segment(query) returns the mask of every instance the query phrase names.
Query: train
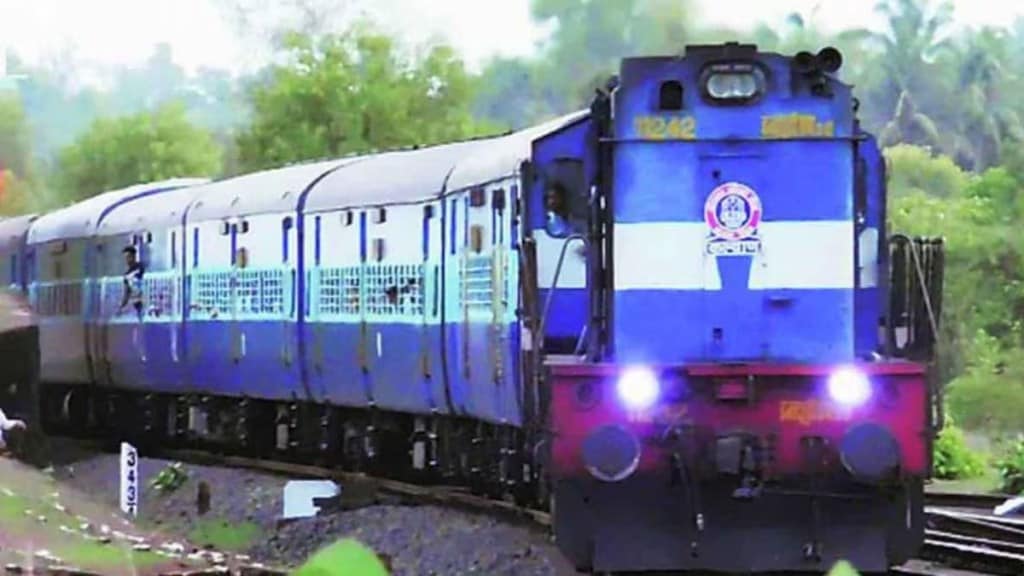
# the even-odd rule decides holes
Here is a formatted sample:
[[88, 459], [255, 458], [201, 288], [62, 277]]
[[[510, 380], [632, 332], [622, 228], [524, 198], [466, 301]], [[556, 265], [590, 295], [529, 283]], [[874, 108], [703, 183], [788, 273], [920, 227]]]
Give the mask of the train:
[[588, 107], [526, 129], [496, 136], [307, 162], [218, 180], [185, 177], [108, 191], [56, 211], [0, 220], [1, 281], [27, 297], [39, 322], [38, 419], [47, 432], [130, 441], [141, 447], [198, 446], [262, 457], [311, 462], [428, 483], [461, 484], [479, 493], [551, 512], [555, 543], [579, 571], [599, 573], [657, 571], [820, 572], [844, 559], [863, 572], [882, 572], [913, 557], [924, 541], [923, 487], [932, 475], [932, 445], [942, 422], [942, 392], [935, 375], [944, 250], [941, 238], [912, 238], [889, 230], [886, 163], [875, 137], [861, 128], [852, 87], [841, 80], [842, 54], [832, 47], [787, 56], [734, 42], [688, 46], [678, 55], [625, 58]]

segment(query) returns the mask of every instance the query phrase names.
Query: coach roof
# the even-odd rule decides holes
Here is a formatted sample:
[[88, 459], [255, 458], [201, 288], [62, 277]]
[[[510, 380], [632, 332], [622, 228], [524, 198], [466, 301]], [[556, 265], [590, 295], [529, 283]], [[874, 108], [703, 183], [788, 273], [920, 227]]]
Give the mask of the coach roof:
[[54, 212], [41, 216], [32, 226], [29, 233], [29, 243], [38, 244], [60, 239], [82, 238], [91, 236], [96, 232], [98, 223], [105, 214], [121, 203], [146, 195], [163, 193], [179, 188], [208, 182], [208, 179], [190, 178], [181, 178], [136, 185], [103, 193]]
[[38, 215], [33, 214], [16, 216], [3, 219], [0, 223], [0, 249], [6, 250], [10, 250], [22, 241], [33, 221], [37, 219]]
[[204, 221], [252, 214], [294, 212], [297, 208], [300, 197], [305, 189], [329, 172], [336, 168], [360, 162], [360, 157], [353, 156], [344, 158], [293, 165], [239, 176], [211, 183], [202, 187], [201, 193], [196, 199], [188, 214], [188, 221]]
[[582, 110], [559, 117], [538, 125], [495, 139], [488, 147], [477, 152], [459, 162], [448, 181], [448, 190], [452, 191], [466, 188], [493, 180], [510, 176], [518, 172], [521, 163], [531, 157], [532, 144], [535, 140], [589, 116], [589, 111]]
[[328, 175], [313, 189], [306, 201], [304, 209], [312, 212], [357, 206], [398, 204], [414, 202], [437, 196], [444, 188], [450, 173], [458, 162], [475, 151], [484, 149], [497, 139], [492, 138], [445, 144], [418, 149], [388, 152], [363, 158]]

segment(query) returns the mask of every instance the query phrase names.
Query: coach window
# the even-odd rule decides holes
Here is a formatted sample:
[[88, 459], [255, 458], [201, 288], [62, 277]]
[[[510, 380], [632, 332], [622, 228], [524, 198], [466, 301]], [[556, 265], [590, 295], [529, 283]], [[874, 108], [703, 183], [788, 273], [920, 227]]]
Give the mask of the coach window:
[[292, 229], [293, 223], [292, 217], [289, 216], [283, 219], [282, 224], [282, 263], [287, 263], [289, 259], [289, 250], [290, 230]]
[[200, 232], [198, 226], [193, 229], [193, 241], [192, 245], [193, 253], [193, 268], [197, 268], [199, 264], [200, 240]]
[[480, 188], [470, 191], [470, 197], [469, 201], [471, 207], [482, 207], [486, 205], [486, 194], [484, 188]]
[[320, 266], [321, 260], [321, 216], [317, 215], [314, 219], [314, 263], [316, 266]]

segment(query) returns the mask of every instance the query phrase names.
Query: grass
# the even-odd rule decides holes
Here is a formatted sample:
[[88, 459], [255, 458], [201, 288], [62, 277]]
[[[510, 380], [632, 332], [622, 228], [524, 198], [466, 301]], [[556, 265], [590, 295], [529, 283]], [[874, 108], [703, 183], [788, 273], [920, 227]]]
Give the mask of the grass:
[[365, 576], [388, 576], [388, 571], [385, 566], [372, 550], [354, 540], [345, 539], [337, 542], [317, 553], [302, 566], [292, 574], [296, 576], [332, 576], [336, 575]]
[[935, 480], [931, 488], [936, 491], [966, 493], [993, 493], [998, 492], [1001, 484], [1001, 479], [998, 472], [993, 465], [985, 465], [984, 474], [978, 477], [954, 480]]
[[[131, 565], [138, 568], [155, 566], [167, 561], [153, 552], [137, 552], [122, 544], [112, 543], [105, 544], [62, 533], [58, 530], [61, 525], [72, 527], [77, 525], [78, 521], [72, 514], [55, 509], [50, 498], [40, 498], [11, 495], [0, 492], [0, 523], [10, 536], [30, 536], [36, 543], [36, 548], [47, 548], [65, 562], [86, 570], [107, 570]], [[46, 517], [46, 523], [39, 523], [37, 516]], [[24, 515], [27, 509], [32, 511], [32, 517]]]
[[23, 511], [31, 507], [27, 499], [17, 496], [10, 496], [0, 492], [0, 518], [5, 524], [9, 522], [17, 522], [25, 517]]
[[231, 523], [221, 519], [207, 519], [202, 521], [190, 532], [188, 539], [195, 544], [202, 546], [209, 545], [219, 550], [232, 551], [241, 551], [250, 547], [260, 534], [260, 527], [251, 522]]
[[100, 569], [130, 565], [140, 568], [158, 565], [167, 561], [167, 560], [152, 552], [139, 552], [128, 548], [110, 544], [84, 542], [57, 548], [54, 553], [62, 559], [72, 565], [88, 569]]

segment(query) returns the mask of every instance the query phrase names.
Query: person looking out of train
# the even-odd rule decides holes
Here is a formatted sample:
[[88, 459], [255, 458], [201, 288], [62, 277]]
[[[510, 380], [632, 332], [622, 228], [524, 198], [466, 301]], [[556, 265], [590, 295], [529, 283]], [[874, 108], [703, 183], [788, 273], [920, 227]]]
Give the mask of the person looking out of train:
[[131, 302], [141, 320], [142, 317], [143, 306], [142, 297], [142, 283], [144, 272], [144, 267], [138, 259], [136, 249], [132, 246], [128, 246], [122, 251], [125, 255], [127, 269], [123, 276], [124, 280], [124, 291], [122, 300], [119, 311], [121, 311]]

